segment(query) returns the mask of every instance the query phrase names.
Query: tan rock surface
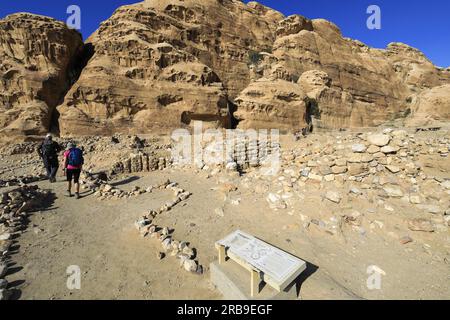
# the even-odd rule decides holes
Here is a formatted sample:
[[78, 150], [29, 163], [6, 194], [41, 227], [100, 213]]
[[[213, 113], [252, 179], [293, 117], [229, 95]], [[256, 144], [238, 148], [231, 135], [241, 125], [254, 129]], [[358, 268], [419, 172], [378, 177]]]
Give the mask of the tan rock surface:
[[277, 22], [284, 17], [279, 13], [256, 3], [246, 5], [239, 1], [202, 1], [196, 0], [182, 1], [166, 0], [161, 1], [147, 1], [135, 5], [120, 7], [87, 41], [93, 45], [95, 53], [76, 84], [67, 95], [64, 104], [59, 108], [61, 115], [60, 123], [62, 135], [73, 134], [78, 132], [108, 134], [114, 132], [152, 132], [156, 130], [179, 127], [181, 123], [189, 124], [191, 119], [210, 121], [215, 126], [228, 126], [228, 95], [236, 95], [251, 81], [247, 65], [249, 50], [260, 51], [272, 45]]
[[446, 120], [450, 119], [450, 84], [440, 86], [425, 90], [414, 99], [411, 115], [406, 123], [410, 126], [424, 126], [431, 125], [442, 120]]
[[[321, 19], [309, 20], [295, 14], [279, 22], [275, 40], [269, 60], [265, 54], [253, 69], [260, 70], [259, 75], [267, 78], [268, 73], [274, 79], [281, 79], [299, 83], [310, 98], [315, 100], [320, 118], [316, 118], [315, 125], [328, 128], [377, 126], [388, 121], [406, 118], [411, 107], [412, 96], [436, 86], [450, 83], [450, 73], [445, 69], [437, 68], [418, 50], [401, 43], [391, 43], [386, 50], [373, 49], [358, 41], [342, 37], [339, 28], [330, 22]], [[435, 118], [450, 119], [445, 112], [438, 111]], [[251, 118], [252, 115], [241, 114], [240, 118]], [[447, 110], [444, 103], [442, 109]], [[295, 131], [302, 128], [294, 127]]]
[[[449, 119], [447, 88], [450, 83], [450, 70], [436, 67], [418, 50], [401, 43], [392, 43], [384, 50], [371, 48], [356, 40], [344, 38], [336, 25], [323, 19], [310, 20], [299, 15], [285, 17], [280, 13], [255, 2], [244, 3], [236, 0], [149, 0], [121, 7], [87, 40], [85, 50], [89, 49], [93, 55], [62, 103], [61, 98], [77, 69], [70, 66], [71, 58], [81, 45], [79, 35], [51, 19], [30, 15], [26, 19], [40, 22], [16, 22], [11, 29], [2, 28], [2, 54], [28, 61], [18, 71], [16, 62], [2, 63], [2, 108], [9, 109], [0, 116], [0, 127], [5, 132], [20, 132], [28, 135], [45, 133], [50, 126], [52, 110], [58, 105], [61, 135], [167, 132], [196, 120], [207, 121], [210, 127], [235, 125], [232, 112], [239, 121], [240, 128], [277, 128], [293, 131], [315, 128], [373, 127], [395, 120], [413, 125]], [[52, 50], [45, 40], [53, 31], [56, 35]], [[48, 24], [57, 24], [51, 32], [46, 29]], [[29, 27], [34, 24], [40, 26], [35, 30]], [[44, 53], [39, 59], [34, 53]], [[37, 44], [30, 47], [30, 41]]]
[[278, 80], [272, 81], [262, 78], [250, 84], [235, 101], [239, 106], [238, 111], [234, 113], [235, 117], [240, 120], [239, 128], [244, 129], [276, 129], [289, 130], [294, 127], [302, 126], [306, 126], [306, 122], [305, 118], [306, 114], [306, 96], [298, 84], [282, 80]]
[[48, 132], [53, 111], [60, 102], [75, 76], [74, 71], [77, 67], [74, 63], [74, 57], [79, 54], [83, 46], [81, 35], [77, 32], [69, 29], [62, 23], [50, 18], [28, 14], [21, 13], [8, 16], [0, 21], [0, 140], [7, 140], [19, 138], [30, 135], [41, 135]]

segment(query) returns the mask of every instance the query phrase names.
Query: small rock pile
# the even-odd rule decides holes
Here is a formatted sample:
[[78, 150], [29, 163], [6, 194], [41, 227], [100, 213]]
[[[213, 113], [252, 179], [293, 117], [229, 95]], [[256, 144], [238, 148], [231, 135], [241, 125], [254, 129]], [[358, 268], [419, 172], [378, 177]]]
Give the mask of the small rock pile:
[[20, 233], [26, 225], [29, 211], [42, 203], [42, 200], [48, 196], [48, 192], [40, 191], [37, 186], [22, 186], [20, 188], [0, 194], [0, 300], [6, 300], [10, 297], [11, 293], [8, 287], [8, 281], [3, 278], [7, 275], [8, 267], [7, 260], [9, 256], [9, 250], [13, 242], [12, 241], [13, 236]]
[[151, 222], [153, 221], [147, 217], [149, 216], [145, 216], [135, 222], [135, 225], [142, 237], [150, 237], [159, 240], [162, 247], [163, 251], [157, 253], [157, 258], [161, 260], [168, 254], [175, 257], [179, 260], [180, 266], [184, 268], [186, 271], [198, 274], [203, 274], [203, 267], [196, 260], [196, 250], [189, 246], [188, 242], [175, 240], [172, 235], [173, 231], [166, 227], [159, 227]]
[[[255, 193], [264, 194], [267, 202], [274, 211], [299, 207], [306, 200], [310, 190], [322, 193], [322, 201], [335, 210], [346, 211], [356, 199], [372, 204], [388, 214], [396, 211], [392, 203], [413, 207], [424, 214], [423, 218], [410, 217], [404, 224], [412, 231], [433, 232], [438, 231], [445, 232], [450, 225], [450, 180], [443, 175], [425, 174], [425, 167], [433, 168], [433, 162], [424, 162], [423, 157], [448, 158], [450, 151], [450, 140], [447, 135], [432, 137], [424, 137], [401, 130], [386, 129], [378, 133], [369, 133], [329, 136], [327, 141], [314, 141], [314, 136], [300, 142], [304, 145], [283, 151], [281, 169], [276, 176], [263, 176], [257, 171], [249, 172], [241, 182], [244, 187], [254, 189]], [[347, 212], [333, 216], [334, 221], [323, 222], [318, 220], [309, 222], [335, 234], [343, 223], [360, 224], [363, 213], [355, 215]], [[373, 220], [370, 227], [377, 227], [381, 224]], [[362, 232], [361, 228], [355, 228]]]

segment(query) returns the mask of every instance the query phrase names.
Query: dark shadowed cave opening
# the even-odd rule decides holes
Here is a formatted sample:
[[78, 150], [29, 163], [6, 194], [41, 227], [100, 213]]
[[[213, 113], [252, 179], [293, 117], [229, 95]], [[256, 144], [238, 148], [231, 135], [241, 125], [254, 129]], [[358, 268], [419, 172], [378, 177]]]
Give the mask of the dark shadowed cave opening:
[[304, 120], [307, 125], [306, 128], [302, 128], [303, 134], [308, 134], [313, 132], [314, 130], [314, 120], [320, 120], [322, 112], [316, 99], [306, 98], [305, 101], [306, 106], [306, 110], [304, 116]]
[[[51, 111], [50, 118], [49, 129], [48, 131], [54, 134], [59, 136], [60, 132], [59, 123], [59, 119], [60, 115], [58, 109], [57, 111], [57, 106], [61, 105], [64, 101], [65, 97], [71, 88], [78, 80], [83, 70], [87, 65], [89, 61], [95, 53], [95, 49], [94, 44], [88, 43], [83, 45], [79, 52], [71, 62], [67, 69], [67, 74], [66, 76], [67, 82], [64, 90], [61, 94], [58, 101], [47, 103]], [[44, 90], [46, 86], [44, 83]], [[51, 83], [51, 80], [48, 81]]]

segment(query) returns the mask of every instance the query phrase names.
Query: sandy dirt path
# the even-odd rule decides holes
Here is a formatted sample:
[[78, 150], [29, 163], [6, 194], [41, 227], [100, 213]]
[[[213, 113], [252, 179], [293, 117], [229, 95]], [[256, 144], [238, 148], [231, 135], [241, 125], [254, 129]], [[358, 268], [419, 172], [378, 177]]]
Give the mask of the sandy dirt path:
[[[54, 203], [46, 210], [32, 214], [28, 228], [18, 239], [18, 252], [12, 256], [16, 269], [7, 278], [21, 293], [15, 298], [26, 299], [220, 299], [221, 295], [214, 290], [209, 281], [209, 263], [217, 259], [213, 243], [238, 229], [251, 233], [303, 259], [308, 262], [308, 269], [302, 280], [301, 297], [305, 299], [412, 299], [449, 298], [448, 265], [434, 260], [419, 243], [412, 243], [405, 247], [394, 238], [385, 237], [385, 231], [376, 231], [363, 235], [347, 230], [344, 236], [329, 236], [312, 225], [307, 231], [303, 227], [300, 215], [334, 209], [320, 200], [321, 191], [311, 188], [306, 201], [296, 210], [274, 212], [268, 208], [265, 199], [258, 195], [241, 188], [229, 197], [242, 199], [239, 205], [232, 205], [228, 199], [225, 203], [214, 178], [207, 179], [200, 173], [169, 170], [121, 178], [127, 182], [118, 186], [124, 190], [131, 190], [133, 186], [145, 187], [162, 183], [169, 178], [193, 194], [184, 204], [177, 205], [173, 210], [158, 217], [156, 224], [175, 229], [174, 235], [176, 239], [188, 241], [198, 250], [199, 262], [207, 268], [203, 277], [188, 273], [180, 268], [176, 259], [170, 256], [160, 261], [155, 257], [161, 249], [158, 240], [141, 238], [134, 226], [134, 221], [148, 209], [156, 209], [174, 196], [171, 191], [159, 190], [126, 200], [111, 200], [101, 201], [91, 195], [87, 195], [78, 201], [64, 196], [65, 183], [61, 182], [51, 185], [46, 182], [38, 183], [42, 189], [50, 188], [57, 194]], [[368, 276], [367, 267], [377, 265], [386, 272], [381, 290], [369, 290], [366, 285]], [[66, 268], [77, 264], [81, 270], [81, 290], [68, 290], [66, 286], [67, 277]], [[217, 215], [214, 210], [223, 206], [224, 217]], [[363, 204], [353, 203], [360, 210], [367, 209]], [[395, 228], [396, 218], [392, 214], [392, 223]], [[399, 203], [398, 210], [403, 211]]]

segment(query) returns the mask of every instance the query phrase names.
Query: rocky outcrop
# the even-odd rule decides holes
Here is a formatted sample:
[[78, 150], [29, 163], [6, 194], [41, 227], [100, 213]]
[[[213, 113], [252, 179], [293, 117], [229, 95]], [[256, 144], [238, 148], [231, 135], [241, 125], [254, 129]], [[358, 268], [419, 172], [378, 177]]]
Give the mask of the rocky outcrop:
[[76, 76], [73, 72], [76, 68], [74, 58], [83, 50], [83, 44], [81, 36], [78, 32], [71, 30], [63, 23], [50, 18], [23, 13], [11, 15], [0, 21], [0, 140], [7, 140], [33, 135], [41, 135], [49, 131], [53, 111], [56, 106], [61, 103], [62, 98]]
[[278, 79], [273, 81], [263, 78], [253, 82], [241, 93], [239, 97], [235, 100], [239, 107], [234, 116], [240, 121], [239, 128], [246, 129], [252, 128], [257, 129], [278, 129], [289, 130], [298, 126], [306, 126], [306, 103], [305, 101], [306, 95], [298, 84], [283, 80]]
[[[303, 90], [314, 103], [314, 117], [307, 113], [307, 118], [314, 120], [318, 126], [329, 128], [358, 127], [376, 126], [388, 121], [404, 117], [408, 114], [412, 96], [430, 88], [450, 83], [450, 73], [446, 70], [437, 68], [419, 51], [406, 45], [398, 43], [391, 43], [386, 50], [373, 49], [360, 42], [342, 37], [339, 28], [330, 22], [321, 19], [309, 20], [295, 14], [279, 22], [273, 47], [272, 54], [263, 53], [253, 67], [255, 78], [269, 76], [274, 82], [278, 79], [299, 83]], [[254, 118], [254, 112], [240, 111], [239, 116], [246, 124]], [[285, 119], [273, 117], [271, 122], [273, 126], [285, 127]], [[300, 129], [305, 124], [300, 121], [292, 129]], [[238, 101], [238, 108], [248, 110], [247, 105], [243, 105]], [[317, 82], [325, 77], [327, 81]]]
[[450, 84], [446, 85], [440, 86], [425, 90], [412, 100], [411, 115], [406, 122], [408, 126], [426, 126], [436, 124], [443, 120], [450, 119]]
[[[392, 43], [384, 50], [371, 48], [360, 42], [343, 37], [337, 25], [322, 19], [311, 20], [299, 15], [285, 17], [280, 13], [255, 2], [244, 3], [237, 0], [148, 0], [143, 2], [118, 8], [87, 41], [83, 54], [89, 53], [89, 59], [78, 78], [77, 66], [72, 66], [74, 57], [82, 46], [78, 33], [68, 30], [63, 24], [47, 18], [25, 14], [11, 16], [0, 23], [1, 55], [7, 57], [2, 60], [1, 105], [5, 110], [0, 117], [0, 126], [4, 135], [15, 132], [25, 135], [41, 134], [48, 130], [53, 109], [58, 105], [59, 128], [62, 135], [111, 135], [118, 132], [127, 134], [165, 132], [181, 126], [189, 126], [194, 119], [207, 122], [209, 127], [276, 128], [292, 131], [309, 130], [315, 127], [330, 128], [371, 127], [395, 120], [405, 121], [413, 125], [421, 118], [448, 120], [448, 106], [443, 102], [435, 113], [429, 106], [433, 103], [447, 99], [448, 95], [442, 87], [450, 84], [450, 69], [437, 68], [418, 50], [401, 43]], [[61, 98], [74, 78], [78, 79], [61, 102]], [[77, 59], [79, 65], [84, 65], [83, 59]]]
[[87, 40], [94, 47], [95, 53], [76, 84], [67, 95], [64, 103], [59, 109], [62, 134], [94, 133], [109, 134], [115, 132], [142, 133], [178, 127], [182, 124], [188, 124], [193, 120], [203, 120], [215, 126], [229, 127], [228, 96], [232, 97], [248, 85], [250, 78], [247, 65], [249, 50], [260, 51], [272, 45], [277, 21], [282, 19], [282, 15], [254, 2], [247, 5], [239, 1], [195, 0], [184, 1], [162, 0], [121, 7]]

